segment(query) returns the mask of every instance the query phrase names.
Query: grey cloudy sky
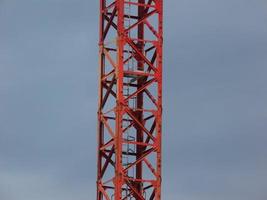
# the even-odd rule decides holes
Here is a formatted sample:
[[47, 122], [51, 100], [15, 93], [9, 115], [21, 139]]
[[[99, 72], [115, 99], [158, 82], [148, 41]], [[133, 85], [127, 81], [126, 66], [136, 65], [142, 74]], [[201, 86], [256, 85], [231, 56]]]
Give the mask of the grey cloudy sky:
[[[267, 200], [267, 195], [267, 78], [267, 0], [165, 0], [164, 105], [164, 173], [163, 200]], [[0, 200], [95, 200], [96, 144], [97, 69], [98, 11], [98, 0], [0, 0]]]

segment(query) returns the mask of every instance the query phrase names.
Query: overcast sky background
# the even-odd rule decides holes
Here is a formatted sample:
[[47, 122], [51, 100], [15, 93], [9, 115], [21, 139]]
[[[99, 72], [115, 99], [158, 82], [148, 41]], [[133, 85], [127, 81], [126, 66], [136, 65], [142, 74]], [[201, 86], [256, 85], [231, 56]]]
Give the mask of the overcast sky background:
[[[164, 155], [163, 200], [267, 200], [267, 195], [267, 21], [267, 0], [165, 0], [164, 105]], [[95, 200], [96, 158], [96, 127], [98, 54], [98, 0], [0, 0], [0, 200]]]

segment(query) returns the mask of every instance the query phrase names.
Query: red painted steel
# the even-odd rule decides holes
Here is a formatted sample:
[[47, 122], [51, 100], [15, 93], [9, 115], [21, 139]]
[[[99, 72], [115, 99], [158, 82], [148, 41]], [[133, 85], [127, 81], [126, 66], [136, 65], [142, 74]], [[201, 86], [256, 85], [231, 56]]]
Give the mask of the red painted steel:
[[97, 183], [97, 200], [161, 200], [161, 148], [162, 116], [162, 38], [163, 0], [100, 0], [100, 21], [99, 62], [99, 94], [98, 117], [98, 160]]

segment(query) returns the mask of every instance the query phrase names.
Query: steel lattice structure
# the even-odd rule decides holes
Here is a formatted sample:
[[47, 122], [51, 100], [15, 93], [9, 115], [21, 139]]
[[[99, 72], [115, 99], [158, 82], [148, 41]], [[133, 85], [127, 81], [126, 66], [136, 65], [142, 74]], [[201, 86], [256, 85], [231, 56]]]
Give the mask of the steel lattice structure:
[[163, 0], [100, 0], [100, 20], [99, 63], [99, 94], [98, 117], [98, 161], [97, 184], [97, 200], [161, 200], [161, 145], [162, 123], [162, 36]]

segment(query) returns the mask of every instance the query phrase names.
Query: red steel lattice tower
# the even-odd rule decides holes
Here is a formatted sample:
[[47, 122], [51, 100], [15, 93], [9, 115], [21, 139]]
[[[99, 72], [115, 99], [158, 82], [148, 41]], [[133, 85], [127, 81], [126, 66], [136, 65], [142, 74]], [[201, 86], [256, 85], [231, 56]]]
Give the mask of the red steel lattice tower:
[[161, 200], [161, 150], [162, 118], [162, 37], [163, 0], [100, 0], [100, 24], [99, 57], [99, 94], [98, 117], [98, 155], [97, 188], [97, 200]]

